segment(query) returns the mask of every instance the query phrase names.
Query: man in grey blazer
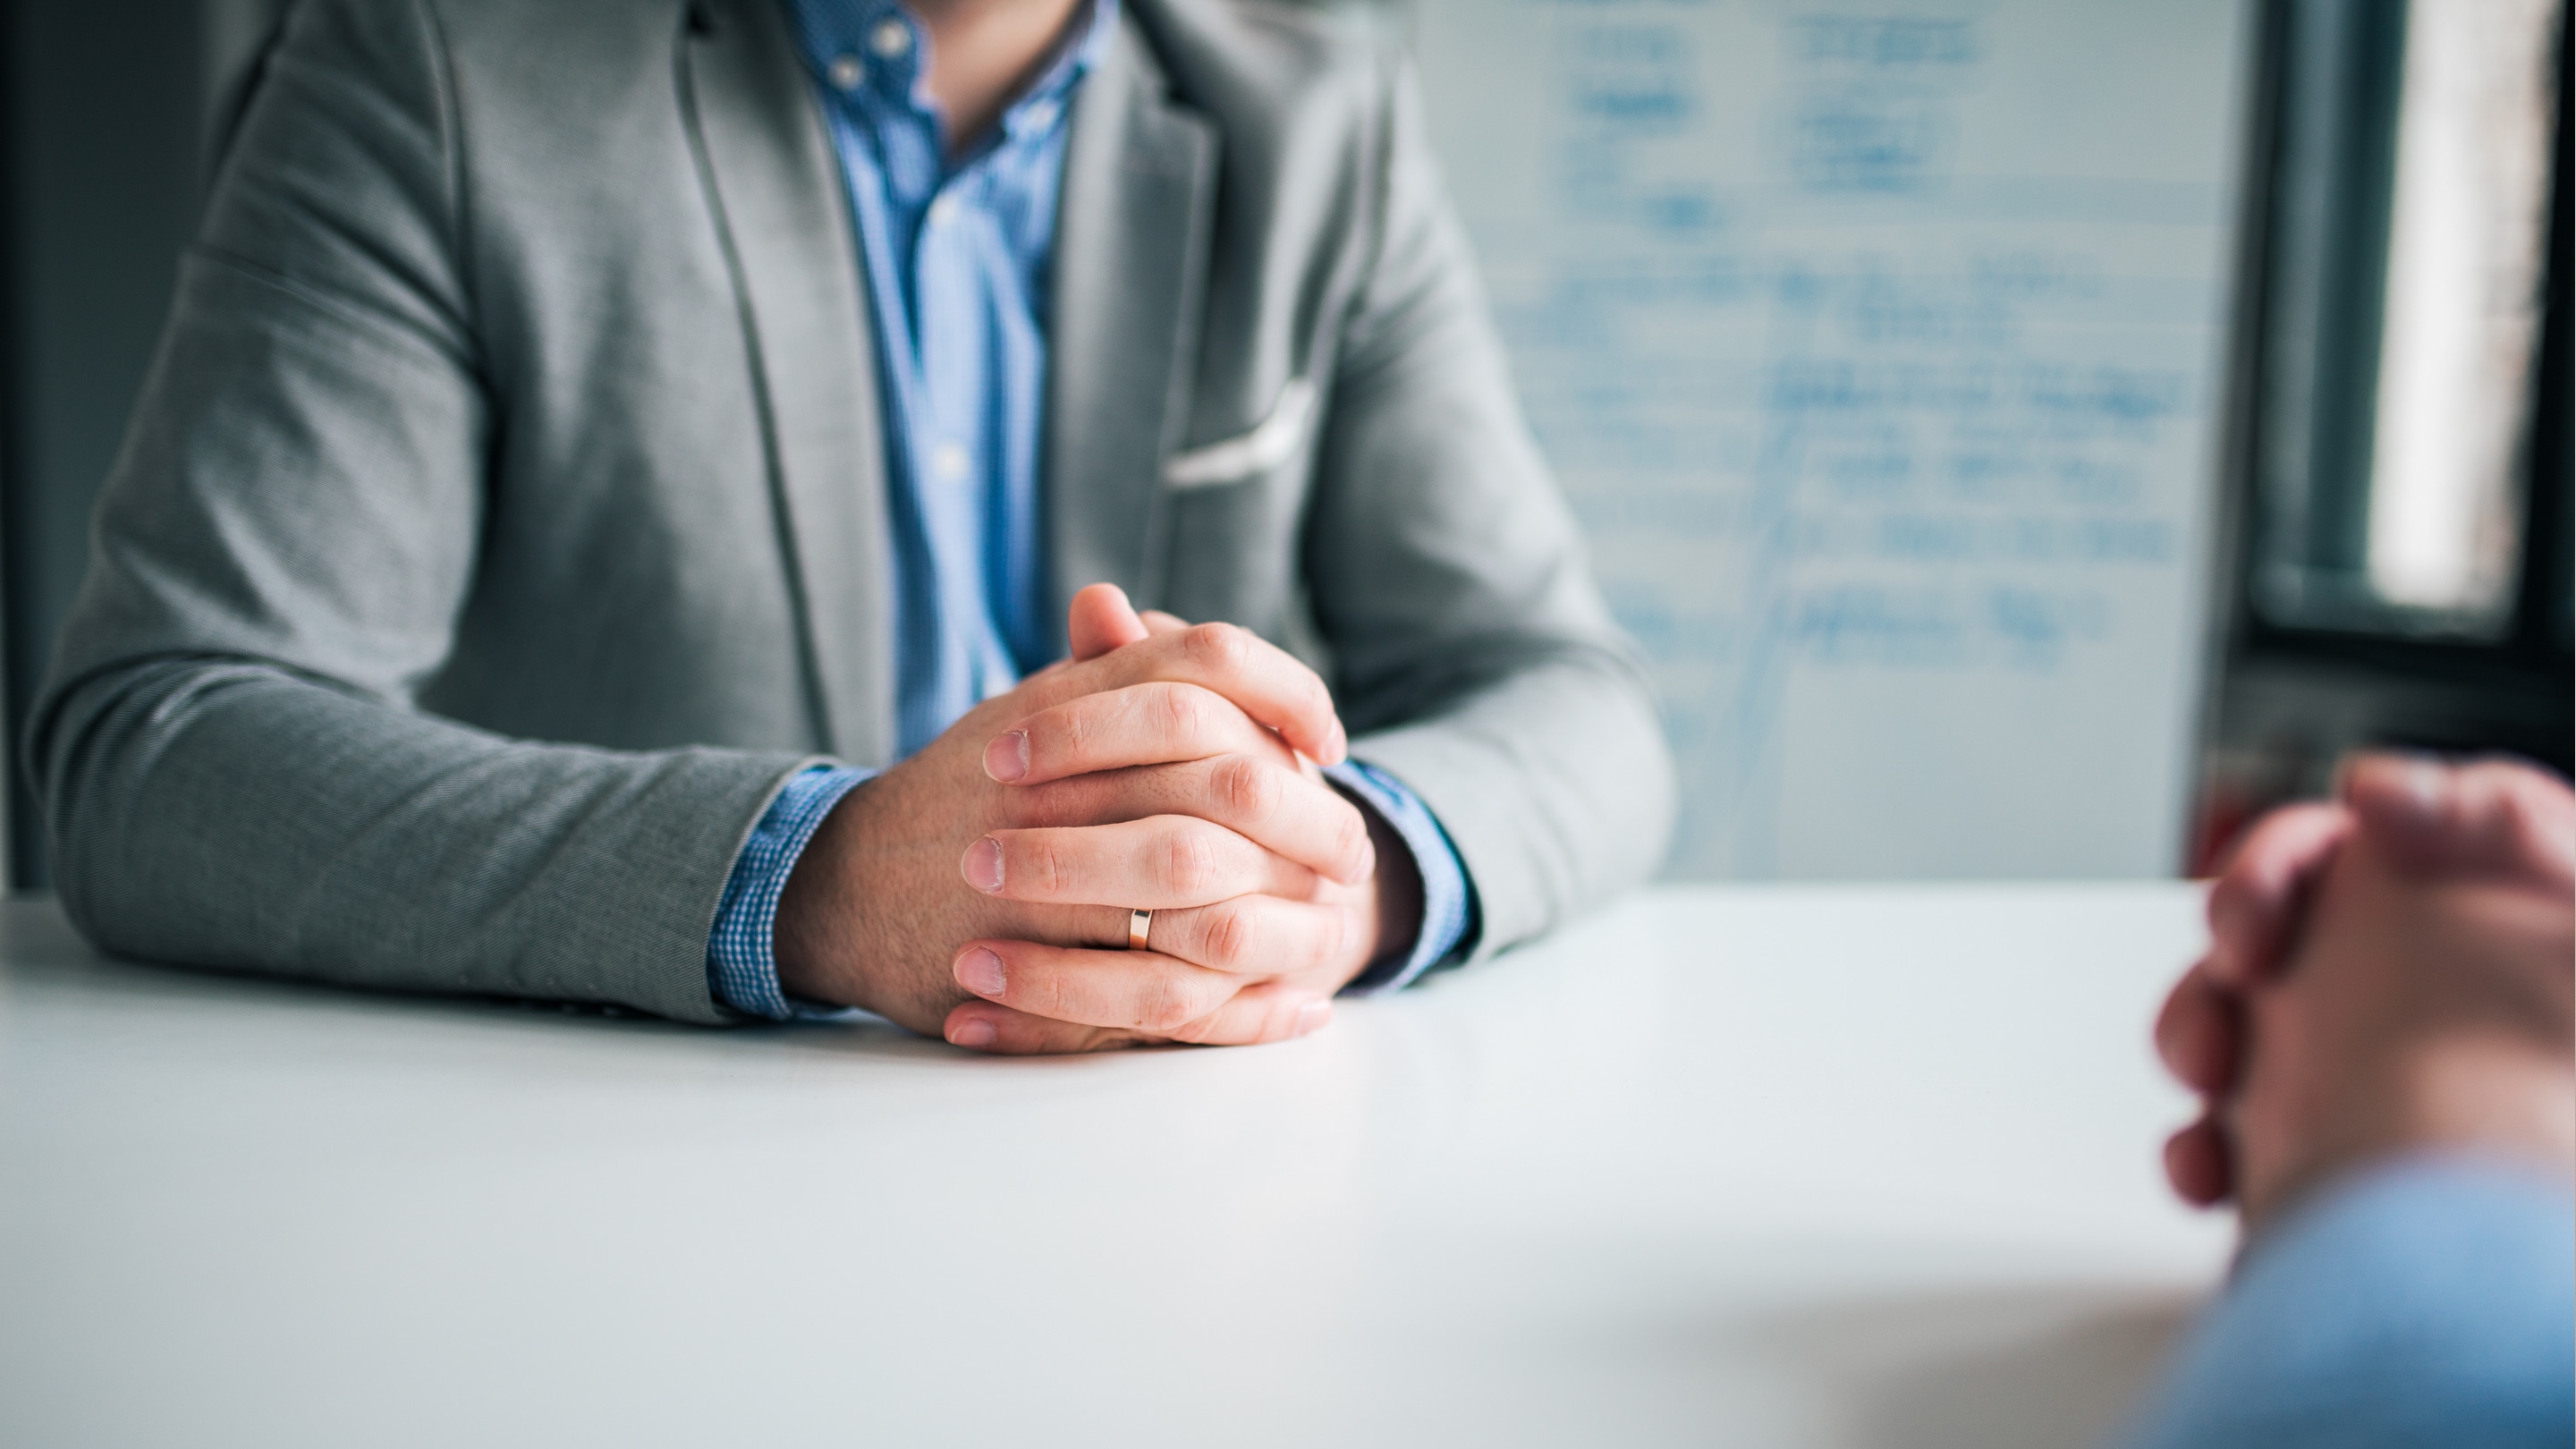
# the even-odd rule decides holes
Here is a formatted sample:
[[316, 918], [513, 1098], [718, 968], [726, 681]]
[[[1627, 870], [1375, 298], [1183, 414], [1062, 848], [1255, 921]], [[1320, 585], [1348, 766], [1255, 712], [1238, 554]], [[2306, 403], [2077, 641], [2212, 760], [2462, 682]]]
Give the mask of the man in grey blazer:
[[1521, 420], [1399, 56], [1367, 29], [1290, 6], [1194, 0], [303, 0], [268, 53], [181, 274], [168, 330], [97, 518], [93, 560], [28, 735], [67, 911], [101, 947], [158, 959], [382, 985], [619, 1004], [707, 1023], [855, 1005], [964, 1045], [1011, 1051], [1270, 1039], [1314, 1028], [1337, 989], [1387, 986], [1524, 940], [1652, 867], [1666, 834], [1671, 774], [1652, 705]]

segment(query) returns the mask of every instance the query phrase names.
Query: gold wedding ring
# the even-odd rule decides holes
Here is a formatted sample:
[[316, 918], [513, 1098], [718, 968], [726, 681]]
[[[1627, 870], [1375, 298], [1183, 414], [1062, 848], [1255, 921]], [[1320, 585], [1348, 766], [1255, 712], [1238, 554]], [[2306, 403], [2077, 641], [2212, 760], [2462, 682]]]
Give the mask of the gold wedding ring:
[[1131, 910], [1128, 926], [1128, 950], [1141, 951], [1148, 949], [1148, 940], [1153, 914], [1152, 910]]

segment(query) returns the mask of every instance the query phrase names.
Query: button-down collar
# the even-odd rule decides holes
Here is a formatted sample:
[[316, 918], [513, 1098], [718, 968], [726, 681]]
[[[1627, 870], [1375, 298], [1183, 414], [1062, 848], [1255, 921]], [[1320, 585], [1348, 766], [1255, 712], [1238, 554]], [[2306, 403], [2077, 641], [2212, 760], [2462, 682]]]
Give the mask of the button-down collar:
[[[894, 0], [791, 0], [791, 8], [806, 40], [805, 51], [827, 90], [863, 112], [879, 107], [943, 120], [925, 88], [933, 41], [920, 19]], [[958, 169], [971, 164], [981, 153], [1048, 133], [1059, 123], [1071, 91], [1104, 51], [1116, 28], [1118, 0], [1083, 0], [1039, 78], [1009, 105], [992, 133], [959, 157]]]

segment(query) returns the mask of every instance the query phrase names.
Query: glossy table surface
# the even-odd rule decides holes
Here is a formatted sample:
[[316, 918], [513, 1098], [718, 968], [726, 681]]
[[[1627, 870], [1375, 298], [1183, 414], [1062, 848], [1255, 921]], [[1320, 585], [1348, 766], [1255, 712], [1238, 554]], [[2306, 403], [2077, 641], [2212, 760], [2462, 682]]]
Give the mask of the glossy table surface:
[[2155, 1001], [2201, 940], [2195, 891], [2143, 886], [1657, 888], [1537, 946], [1390, 999], [1345, 1004], [1330, 1030], [1282, 1047], [1039, 1061], [985, 1061], [878, 1027], [807, 1025], [720, 1031], [479, 1003], [382, 997], [99, 960], [42, 901], [0, 910], [0, 1443], [49, 1446], [856, 1443], [2067, 1445], [2093, 1441], [2144, 1392], [2172, 1335], [2224, 1269], [2228, 1224], [2174, 1206], [2159, 1184], [2157, 1144], [2188, 1106], [2156, 1073], [2146, 1035]]

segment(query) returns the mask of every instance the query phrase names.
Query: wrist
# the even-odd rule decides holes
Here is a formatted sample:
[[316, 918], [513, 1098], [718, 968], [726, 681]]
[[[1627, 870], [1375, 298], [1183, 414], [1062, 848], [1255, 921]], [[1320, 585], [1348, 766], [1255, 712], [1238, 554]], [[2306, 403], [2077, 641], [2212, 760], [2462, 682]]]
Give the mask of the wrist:
[[2401, 1071], [2395, 1148], [2463, 1148], [2522, 1158], [2562, 1170], [2576, 1169], [2576, 1063], [2520, 1038], [2491, 1033], [2462, 1034], [2416, 1051]]
[[2241, 1199], [2247, 1229], [2254, 1234], [2327, 1186], [2382, 1162], [2423, 1153], [2464, 1153], [2515, 1161], [2562, 1174], [2576, 1173], [2576, 1067], [2567, 1057], [2505, 1035], [2463, 1031], [2413, 1046], [2375, 1075], [2377, 1091], [2358, 1081], [2320, 1105], [2324, 1108], [2298, 1136], [2307, 1149], [2280, 1169], [2248, 1183]]
[[1356, 979], [1409, 957], [1419, 939], [1424, 911], [1424, 888], [1418, 864], [1405, 840], [1377, 810], [1361, 802], [1375, 861], [1368, 914], [1374, 928], [1369, 949], [1347, 979]]
[[781, 893], [773, 926], [772, 949], [781, 989], [792, 999], [866, 1008], [849, 965], [857, 956], [844, 862], [854, 858], [852, 843], [861, 828], [862, 801], [872, 793], [864, 783], [844, 796], [824, 818], [798, 859]]

